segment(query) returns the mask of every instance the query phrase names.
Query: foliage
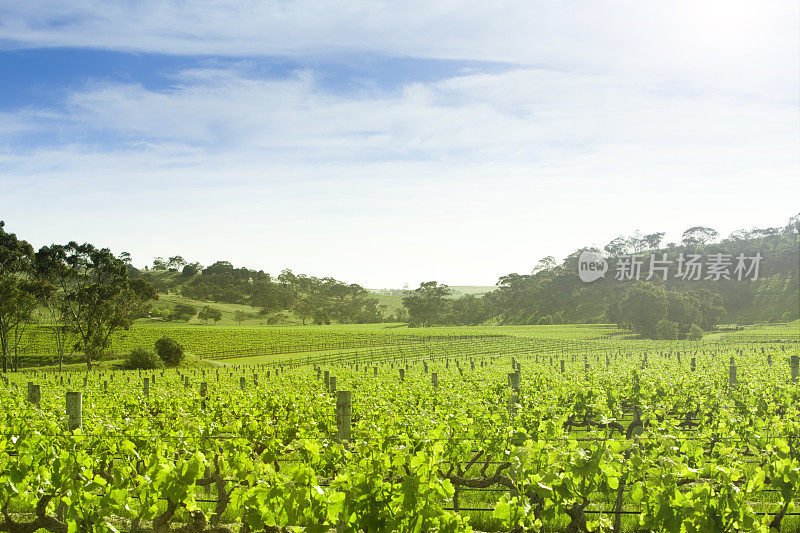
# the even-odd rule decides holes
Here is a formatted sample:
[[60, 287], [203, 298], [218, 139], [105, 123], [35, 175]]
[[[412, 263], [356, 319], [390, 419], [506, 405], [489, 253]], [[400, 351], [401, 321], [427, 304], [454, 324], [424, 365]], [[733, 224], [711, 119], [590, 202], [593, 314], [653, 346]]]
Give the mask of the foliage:
[[222, 319], [222, 312], [218, 309], [207, 305], [202, 308], [198, 314], [198, 318], [202, 320], [209, 321], [214, 321], [215, 323]]
[[701, 340], [703, 336], [703, 332], [701, 328], [696, 324], [692, 324], [689, 329], [686, 335], [686, 340]]
[[[643, 531], [725, 533], [796, 531], [793, 511], [800, 496], [800, 458], [796, 436], [800, 430], [800, 392], [788, 380], [788, 356], [798, 345], [757, 340], [758, 331], [736, 341], [715, 343], [713, 353], [683, 342], [597, 340], [601, 327], [516, 328], [532, 335], [526, 339], [459, 338], [469, 328], [451, 328], [453, 339], [425, 342], [390, 354], [353, 352], [338, 362], [326, 361], [321, 365], [338, 379], [339, 390], [352, 391], [353, 421], [350, 440], [337, 438], [336, 400], [305, 355], [284, 366], [270, 362], [206, 379], [171, 370], [141, 375], [150, 378], [149, 395], [145, 400], [137, 373], [68, 374], [64, 386], [42, 374], [9, 375], [9, 385], [0, 388], [0, 509], [0, 531], [116, 532], [124, 522], [127, 530], [211, 532], [300, 530], [313, 532], [406, 531], [468, 532], [476, 515], [463, 509], [484, 508], [504, 531], [565, 531], [579, 533], [620, 530], [616, 511], [631, 514], [634, 529]], [[85, 377], [82, 429], [64, 429], [64, 395]], [[28, 380], [47, 386], [39, 407], [29, 404], [23, 391]], [[520, 364], [520, 391], [510, 391], [507, 375], [513, 364]], [[728, 357], [737, 358], [739, 386], [728, 387]], [[321, 336], [338, 327], [295, 329]], [[430, 372], [438, 374], [438, 389], [432, 388]], [[202, 398], [200, 380], [207, 381]]]
[[36, 254], [37, 270], [48, 273], [48, 277], [55, 282], [55, 289], [63, 293], [63, 311], [68, 317], [67, 326], [77, 339], [74, 348], [83, 352], [89, 369], [94, 361], [100, 358], [110, 345], [112, 335], [116, 331], [129, 328], [135, 318], [146, 315], [149, 301], [157, 298], [157, 294], [150, 284], [141, 279], [129, 280], [126, 263], [112, 254], [107, 248], [99, 249], [88, 243], [82, 244], [71, 242], [66, 245], [54, 245], [40, 249]]
[[31, 320], [37, 304], [36, 291], [37, 287], [27, 279], [32, 269], [33, 249], [26, 241], [18, 239], [15, 234], [5, 232], [4, 227], [4, 222], [0, 220], [0, 355], [2, 359], [2, 369], [5, 373], [8, 368], [8, 357], [11, 351], [16, 352], [18, 335], [12, 334]]
[[133, 348], [126, 357], [123, 364], [124, 368], [129, 369], [151, 369], [162, 368], [164, 367], [164, 363], [158, 355], [152, 351], [145, 348], [138, 347], [140, 348]]
[[234, 319], [237, 323], [241, 325], [244, 321], [248, 319], [249, 317], [248, 313], [245, 312], [241, 310], [236, 310], [234, 314]]
[[[798, 215], [791, 218], [785, 228], [758, 228], [733, 232], [729, 237], [719, 240], [715, 229], [698, 226], [687, 229], [682, 244], [669, 243], [662, 248], [663, 232], [615, 237], [604, 249], [582, 248], [571, 254], [559, 265], [551, 256], [541, 260], [530, 274], [512, 273], [499, 278], [496, 290], [483, 296], [484, 309], [501, 324], [541, 324], [560, 321], [555, 317], [562, 316], [565, 323], [587, 323], [602, 319], [604, 312], [616, 323], [618, 315], [609, 302], [635, 282], [616, 280], [616, 273], [620, 257], [637, 252], [646, 267], [642, 269], [642, 281], [646, 278], [646, 268], [651, 259], [672, 259], [664, 278], [659, 272], [652, 281], [671, 292], [704, 301], [701, 317], [669, 318], [680, 323], [684, 335], [689, 324], [697, 323], [707, 331], [726, 317], [736, 321], [751, 323], [770, 320], [789, 321], [800, 318], [796, 295], [800, 287], [800, 265], [797, 260]], [[740, 254], [750, 257], [760, 253], [763, 258], [757, 280], [743, 279], [698, 280], [686, 279], [678, 272], [677, 260], [681, 255], [698, 254], [707, 258], [720, 253], [736, 258]], [[609, 271], [604, 278], [588, 284], [581, 281], [577, 274], [577, 259], [587, 249], [606, 256]], [[668, 306], [681, 305], [673, 294]], [[707, 291], [719, 297], [701, 296], [700, 291]], [[680, 309], [674, 309], [669, 312], [677, 314]]]
[[[663, 339], [672, 339], [685, 337], [692, 325], [711, 330], [725, 314], [720, 295], [704, 289], [682, 293], [674, 290], [666, 290], [662, 287], [648, 282], [640, 282], [632, 285], [625, 290], [617, 292], [611, 299], [606, 310], [607, 319], [621, 326], [628, 327], [648, 338]], [[678, 330], [673, 337], [673, 328]]]
[[449, 287], [445, 284], [440, 285], [435, 281], [421, 283], [419, 287], [403, 298], [403, 305], [408, 311], [410, 319], [410, 325], [415, 326], [431, 326], [437, 324], [445, 323], [446, 312], [448, 307], [448, 302], [446, 298], [450, 293]]
[[666, 340], [674, 340], [678, 339], [679, 331], [679, 324], [664, 318], [657, 323], [655, 329], [655, 338]]
[[197, 309], [193, 306], [189, 304], [179, 303], [175, 305], [172, 311], [168, 316], [168, 320], [179, 321], [188, 321], [197, 313]]
[[161, 360], [167, 365], [172, 366], [176, 366], [180, 364], [184, 357], [184, 349], [178, 342], [168, 337], [163, 337], [155, 342], [155, 350]]
[[190, 278], [196, 275], [199, 271], [198, 267], [194, 264], [188, 264], [183, 267], [181, 272], [182, 276], [186, 278]]
[[383, 312], [376, 299], [370, 297], [365, 288], [355, 284], [347, 284], [329, 277], [321, 278], [295, 274], [289, 270], [284, 270], [276, 279], [266, 272], [234, 267], [229, 261], [218, 261], [203, 270], [201, 276], [195, 276], [182, 286], [181, 293], [188, 298], [217, 302], [245, 304], [260, 308], [266, 313], [291, 310], [305, 323], [309, 320], [325, 324], [333, 319], [341, 323], [373, 323], [383, 321]]

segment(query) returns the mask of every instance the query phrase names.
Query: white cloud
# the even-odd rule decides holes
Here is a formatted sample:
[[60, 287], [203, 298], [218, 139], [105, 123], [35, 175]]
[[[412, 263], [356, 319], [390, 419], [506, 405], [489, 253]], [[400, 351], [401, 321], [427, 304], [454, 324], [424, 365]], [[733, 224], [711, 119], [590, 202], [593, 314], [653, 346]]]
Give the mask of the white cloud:
[[88, 131], [107, 132], [138, 143], [186, 145], [196, 154], [229, 154], [263, 164], [417, 160], [444, 161], [462, 165], [497, 162], [520, 163], [559, 168], [575, 158], [600, 157], [607, 152], [639, 160], [646, 152], [646, 161], [629, 169], [642, 175], [652, 173], [654, 166], [668, 166], [684, 174], [698, 171], [717, 176], [741, 170], [793, 164], [797, 160], [796, 139], [798, 112], [793, 104], [711, 93], [665, 94], [637, 80], [590, 75], [569, 74], [539, 69], [522, 69], [494, 75], [482, 74], [462, 76], [435, 83], [409, 85], [400, 94], [360, 93], [355, 97], [331, 95], [316, 83], [312, 72], [304, 71], [282, 80], [260, 80], [232, 71], [195, 70], [176, 78], [176, 87], [166, 92], [155, 92], [138, 85], [115, 84], [91, 87], [70, 97], [65, 121]]
[[[357, 3], [86, 2], [79, 8], [62, 3], [33, 1], [0, 8], [0, 33], [10, 46], [83, 46], [164, 53], [229, 55], [300, 54], [364, 51], [413, 56], [509, 61], [518, 67], [496, 75], [471, 71], [439, 82], [410, 84], [391, 94], [367, 86], [356, 95], [329, 93], [309, 69], [281, 79], [260, 79], [237, 67], [199, 68], [175, 73], [171, 89], [155, 91], [135, 83], [93, 84], [69, 95], [63, 110], [26, 110], [0, 115], [0, 138], [8, 141], [0, 156], [0, 188], [0, 211], [11, 229], [39, 244], [79, 238], [133, 252], [137, 263], [176, 253], [208, 263], [219, 258], [275, 272], [287, 266], [313, 274], [327, 274], [377, 287], [437, 279], [453, 284], [490, 283], [509, 271], [528, 271], [542, 255], [562, 256], [587, 243], [600, 244], [632, 230], [679, 232], [693, 224], [713, 225], [723, 234], [743, 226], [779, 225], [798, 210], [797, 3], [577, 2], [558, 9], [537, 3]], [[26, 135], [41, 135], [51, 141], [30, 146], [18, 141]]]
[[714, 95], [663, 95], [633, 80], [529, 69], [493, 75], [475, 74], [428, 84], [416, 84], [393, 96], [377, 92], [357, 98], [326, 93], [308, 71], [278, 82], [252, 79], [234, 70], [177, 76], [174, 90], [154, 93], [138, 85], [93, 86], [71, 96], [65, 124], [129, 138], [131, 143], [109, 151], [78, 145], [0, 155], [0, 183], [15, 188], [14, 200], [0, 200], [0, 211], [39, 230], [29, 236], [44, 242], [82, 238], [130, 250], [142, 264], [152, 256], [179, 253], [208, 263], [220, 258], [275, 272], [286, 266], [314, 274], [328, 274], [378, 287], [434, 279], [456, 283], [490, 283], [507, 271], [528, 271], [538, 258], [550, 254], [562, 257], [587, 242], [601, 244], [632, 229], [678, 233], [694, 223], [710, 224], [725, 233], [744, 225], [780, 225], [796, 210], [798, 153], [795, 141], [796, 109], [789, 104]]
[[8, 4], [0, 9], [0, 34], [11, 47], [70, 46], [177, 54], [246, 55], [326, 54], [353, 50], [410, 56], [501, 61], [583, 72], [653, 77], [701, 87], [765, 94], [797, 101], [798, 57], [797, 35], [800, 30], [800, 6], [795, 0], [728, 0], [649, 2], [584, 0], [565, 4], [506, 0], [498, 2], [469, 1], [453, 2], [338, 1], [288, 2], [253, 0], [195, 2], [156, 0], [109, 2], [94, 0], [81, 3], [35, 0]]

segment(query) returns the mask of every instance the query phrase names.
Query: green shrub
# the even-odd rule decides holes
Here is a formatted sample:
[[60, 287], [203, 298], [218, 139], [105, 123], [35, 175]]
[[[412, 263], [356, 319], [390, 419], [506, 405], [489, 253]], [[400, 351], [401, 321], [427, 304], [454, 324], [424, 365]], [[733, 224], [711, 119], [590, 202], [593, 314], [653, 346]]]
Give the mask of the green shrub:
[[198, 272], [198, 267], [192, 264], [188, 264], [183, 267], [182, 272], [182, 276], [185, 277], [191, 277], [195, 276]]
[[159, 318], [166, 319], [171, 313], [169, 309], [165, 308], [151, 308], [148, 315], [152, 318]]
[[219, 310], [210, 306], [206, 305], [199, 311], [198, 318], [206, 321], [213, 320], [215, 323], [222, 319], [222, 312]]
[[133, 348], [127, 356], [124, 363], [124, 367], [127, 369], [148, 369], [163, 368], [164, 364], [162, 360], [153, 352], [145, 348]]
[[168, 319], [175, 321], [188, 321], [197, 313], [197, 309], [193, 306], [188, 304], [178, 303], [173, 309], [173, 311], [169, 314]]
[[686, 336], [686, 340], [701, 340], [703, 335], [702, 329], [696, 324], [692, 324], [689, 329]]
[[673, 322], [666, 319], [661, 319], [656, 325], [656, 337], [659, 339], [670, 340], [674, 340], [678, 338], [679, 326], [677, 322]]
[[156, 352], [165, 365], [176, 366], [183, 360], [184, 356], [183, 347], [173, 339], [167, 337], [163, 337], [155, 342], [155, 348]]

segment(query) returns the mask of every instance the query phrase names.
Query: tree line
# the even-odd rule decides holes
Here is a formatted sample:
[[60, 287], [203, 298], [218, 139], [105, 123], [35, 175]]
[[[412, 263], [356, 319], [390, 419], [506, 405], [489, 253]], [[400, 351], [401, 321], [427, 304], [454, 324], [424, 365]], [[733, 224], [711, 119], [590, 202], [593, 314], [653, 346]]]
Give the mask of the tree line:
[[[159, 271], [168, 270], [169, 265], [179, 266], [180, 262], [171, 257], [168, 262], [156, 261], [151, 269], [132, 272], [133, 276], [149, 281], [160, 291], [175, 290], [187, 298], [204, 301], [250, 305], [260, 309], [263, 315], [285, 311], [293, 312], [304, 323], [329, 324], [333, 321], [341, 323], [372, 323], [384, 321], [384, 307], [363, 287], [357, 284], [348, 284], [330, 277], [321, 278], [294, 273], [286, 268], [276, 277], [261, 270], [254, 270], [242, 267], [237, 268], [227, 261], [218, 261], [205, 268], [196, 263], [185, 264], [180, 273], [167, 281], [157, 275]], [[198, 312], [192, 305], [185, 304], [175, 308], [173, 318], [186, 320]], [[199, 312], [198, 317], [205, 320], [220, 320], [211, 307], [203, 307]], [[245, 319], [243, 314], [236, 319]]]
[[[681, 254], [700, 254], [705, 257], [717, 254], [761, 254], [764, 258], [759, 275], [761, 280], [775, 277], [785, 283], [783, 276], [795, 285], [778, 294], [770, 292], [766, 298], [774, 304], [769, 310], [770, 316], [753, 312], [765, 319], [788, 321], [800, 318], [796, 302], [797, 285], [800, 278], [798, 240], [800, 215], [795, 215], [783, 227], [740, 230], [721, 240], [717, 231], [706, 226], [693, 226], [684, 232], [680, 243], [668, 243], [662, 246], [664, 232], [616, 237], [601, 249], [594, 247], [579, 248], [559, 263], [551, 256], [541, 259], [529, 274], [513, 273], [500, 277], [494, 290], [479, 297], [452, 299], [446, 286], [426, 281], [403, 299], [412, 326], [463, 325], [486, 322], [511, 325], [581, 323], [616, 323], [651, 338], [696, 338], [702, 330], [710, 330], [725, 319], [737, 321], [754, 307], [765, 308], [759, 297], [758, 283], [732, 279], [688, 281], [677, 275], [677, 265], [671, 264], [662, 275], [647, 281], [617, 281], [613, 274], [626, 255], [637, 254], [646, 265], [651, 258], [675, 257]], [[609, 273], [606, 277], [586, 284], [578, 277], [578, 259], [584, 251], [593, 251], [607, 260]]]

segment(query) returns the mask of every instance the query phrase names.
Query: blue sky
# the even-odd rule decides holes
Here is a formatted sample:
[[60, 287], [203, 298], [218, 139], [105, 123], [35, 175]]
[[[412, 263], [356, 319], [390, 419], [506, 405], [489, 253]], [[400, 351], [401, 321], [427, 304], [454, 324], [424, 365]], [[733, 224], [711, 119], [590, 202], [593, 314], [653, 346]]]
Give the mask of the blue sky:
[[493, 284], [501, 274], [530, 271], [543, 255], [562, 257], [587, 243], [601, 246], [621, 233], [664, 231], [675, 240], [689, 225], [711, 225], [724, 234], [743, 227], [782, 225], [800, 210], [799, 12], [796, 1], [763, 3], [732, 0], [697, 3], [585, 2], [557, 3], [407, 2], [86, 2], [78, 6], [36, 1], [0, 4], [0, 215], [10, 229], [38, 245], [75, 239], [131, 252], [137, 265], [174, 253], [207, 264], [220, 259], [277, 273], [281, 268], [338, 278], [378, 288], [436, 279], [452, 284]]

